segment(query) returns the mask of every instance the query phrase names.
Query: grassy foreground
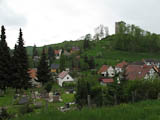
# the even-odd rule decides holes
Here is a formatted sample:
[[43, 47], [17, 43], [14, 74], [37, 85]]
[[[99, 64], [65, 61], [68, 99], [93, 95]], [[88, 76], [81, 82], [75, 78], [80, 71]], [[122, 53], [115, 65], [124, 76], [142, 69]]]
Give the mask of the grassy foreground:
[[51, 109], [43, 111], [43, 109], [40, 113], [34, 114], [30, 114], [17, 118], [13, 119], [16, 120], [160, 120], [160, 101], [156, 100], [158, 101], [146, 101], [133, 104], [123, 104], [113, 107], [108, 107], [91, 109], [85, 108], [83, 110], [79, 111], [72, 111], [64, 113], [57, 111], [56, 112], [53, 108], [51, 111]]

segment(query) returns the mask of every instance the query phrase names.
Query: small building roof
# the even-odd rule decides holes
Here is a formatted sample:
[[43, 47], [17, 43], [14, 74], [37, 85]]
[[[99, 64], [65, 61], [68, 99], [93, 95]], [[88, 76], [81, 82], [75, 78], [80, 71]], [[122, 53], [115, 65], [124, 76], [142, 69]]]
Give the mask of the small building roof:
[[126, 77], [128, 80], [143, 79], [145, 76], [153, 67], [151, 64], [151, 66], [143, 65], [128, 65], [126, 68], [126, 72], [125, 75], [126, 73]]
[[103, 73], [101, 72], [106, 72], [109, 67], [110, 66], [104, 65], [103, 65], [98, 72], [98, 74]]
[[37, 68], [31, 68], [31, 70], [30, 68], [28, 72], [31, 79], [36, 79], [37, 77]]
[[51, 69], [58, 69], [59, 68], [59, 64], [51, 64]]
[[77, 46], [73, 46], [72, 49], [72, 51], [79, 51], [81, 49]]
[[116, 67], [121, 68], [122, 68], [128, 64], [128, 63], [124, 61], [116, 65]]
[[135, 61], [137, 62], [128, 63], [128, 65], [145, 65], [144, 61]]
[[61, 72], [58, 76], [58, 77], [62, 79], [67, 75], [68, 75], [68, 72], [66, 71]]
[[113, 83], [115, 81], [111, 78], [102, 78], [98, 80], [102, 81], [100, 82], [107, 83]]

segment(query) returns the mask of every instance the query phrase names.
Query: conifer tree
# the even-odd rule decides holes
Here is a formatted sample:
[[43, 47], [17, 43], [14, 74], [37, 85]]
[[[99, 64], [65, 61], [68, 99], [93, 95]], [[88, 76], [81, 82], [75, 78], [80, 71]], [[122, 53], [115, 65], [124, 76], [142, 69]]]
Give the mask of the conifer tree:
[[11, 66], [10, 61], [10, 53], [9, 48], [6, 41], [5, 29], [3, 25], [1, 28], [1, 34], [0, 39], [1, 37], [0, 42], [0, 89], [4, 90], [5, 91], [7, 86], [8, 86], [12, 85], [10, 83], [10, 71], [11, 73], [10, 68], [10, 64]]
[[33, 50], [32, 58], [33, 60], [33, 64], [36, 69], [37, 65], [39, 59], [37, 58], [38, 54], [37, 48], [36, 45], [34, 45]]
[[50, 70], [48, 64], [46, 55], [45, 50], [43, 47], [42, 55], [41, 56], [40, 63], [39, 63], [37, 72], [38, 82], [41, 82], [43, 85], [48, 82], [52, 80]]
[[[16, 89], [23, 89], [21, 88], [28, 89], [26, 88], [30, 87], [30, 83], [29, 81], [30, 79], [28, 71], [28, 58], [27, 54], [26, 49], [24, 46], [23, 34], [21, 29], [20, 29], [18, 41], [18, 45], [14, 45], [16, 46], [15, 48], [14, 55], [13, 59], [14, 57], [14, 63], [15, 61], [17, 65], [15, 69], [16, 69], [17, 73], [16, 74], [17, 80], [13, 81], [16, 86], [15, 85]], [[15, 84], [18, 83], [18, 85]]]
[[95, 64], [94, 57], [93, 58], [92, 56], [88, 62], [90, 69], [94, 69], [95, 68]]
[[65, 69], [65, 56], [63, 55], [61, 55], [60, 62], [60, 71], [66, 70]]
[[12, 88], [16, 88], [16, 92], [17, 90], [22, 88], [20, 78], [21, 80], [19, 73], [19, 58], [18, 60], [19, 57], [17, 49], [17, 44], [15, 44], [14, 51], [13, 52], [13, 56], [11, 58], [11, 65], [12, 65], [11, 69], [12, 73], [11, 72], [11, 77], [12, 83], [11, 81], [12, 85]]

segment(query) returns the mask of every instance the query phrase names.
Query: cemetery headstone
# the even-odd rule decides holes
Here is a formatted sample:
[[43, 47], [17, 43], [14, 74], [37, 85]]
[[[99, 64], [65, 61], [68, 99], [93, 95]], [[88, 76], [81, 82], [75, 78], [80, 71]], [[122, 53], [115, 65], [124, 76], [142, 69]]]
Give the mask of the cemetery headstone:
[[20, 99], [18, 103], [19, 104], [21, 105], [29, 103], [29, 101], [28, 97], [24, 97], [20, 98]]

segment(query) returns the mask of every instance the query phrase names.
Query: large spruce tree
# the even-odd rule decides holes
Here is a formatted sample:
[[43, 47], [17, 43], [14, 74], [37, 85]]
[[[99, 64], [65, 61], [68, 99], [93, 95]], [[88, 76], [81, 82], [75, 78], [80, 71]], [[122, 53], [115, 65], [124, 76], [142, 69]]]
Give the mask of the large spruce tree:
[[24, 46], [23, 34], [21, 29], [20, 29], [18, 41], [18, 45], [15, 46], [14, 56], [13, 57], [13, 62], [17, 65], [13, 67], [16, 67], [14, 68], [17, 73], [14, 74], [14, 78], [15, 77], [18, 79], [14, 79], [13, 84], [16, 86], [13, 86], [17, 89], [22, 89], [22, 88], [26, 89], [31, 86], [30, 85], [29, 79], [30, 81], [28, 70], [28, 58], [27, 54], [26, 49]]
[[43, 85], [48, 82], [52, 80], [49, 66], [48, 65], [47, 59], [46, 55], [45, 48], [43, 48], [42, 55], [41, 56], [40, 63], [39, 63], [37, 72], [38, 82], [41, 82]]
[[0, 89], [4, 90], [5, 91], [7, 86], [8, 86], [12, 85], [10, 83], [10, 71], [11, 73], [10, 69], [11, 65], [10, 67], [10, 57], [9, 46], [8, 48], [6, 40], [5, 29], [3, 25], [1, 28], [0, 43]]
[[17, 89], [21, 89], [22, 88], [21, 84], [22, 84], [20, 80], [21, 80], [19, 73], [20, 67], [19, 69], [20, 65], [19, 67], [19, 61], [18, 48], [16, 47], [18, 47], [16, 44], [13, 52], [13, 55], [11, 59], [11, 63], [12, 65], [11, 69], [12, 73], [11, 72], [11, 77], [12, 83], [11, 81], [12, 85], [12, 88], [16, 88], [16, 90], [17, 92]]

